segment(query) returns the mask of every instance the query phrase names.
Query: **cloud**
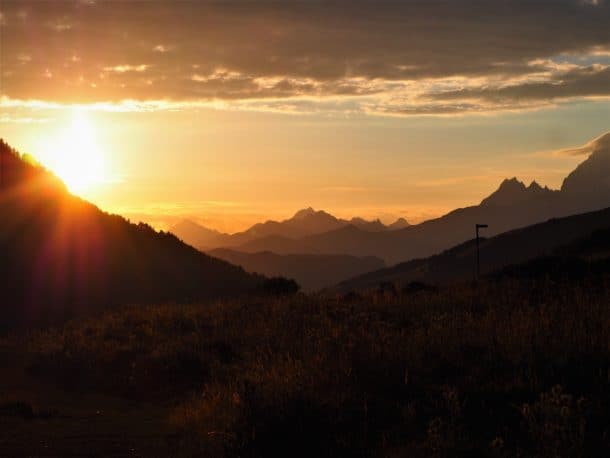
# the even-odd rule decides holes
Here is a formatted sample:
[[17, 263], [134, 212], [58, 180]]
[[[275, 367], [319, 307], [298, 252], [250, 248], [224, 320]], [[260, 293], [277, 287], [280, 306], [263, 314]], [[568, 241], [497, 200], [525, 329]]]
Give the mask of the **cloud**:
[[26, 54], [20, 54], [16, 57], [19, 62], [23, 63], [27, 63], [31, 61], [32, 59], [30, 55]]
[[558, 73], [542, 81], [526, 81], [516, 84], [512, 84], [493, 87], [480, 87], [444, 92], [434, 95], [433, 99], [442, 100], [483, 100], [500, 104], [508, 102], [516, 103], [520, 101], [545, 101], [563, 98], [605, 96], [610, 96], [610, 66], [593, 65], [586, 67], [578, 67], [572, 66], [569, 71]]
[[606, 132], [590, 142], [582, 146], [574, 148], [569, 148], [556, 151], [552, 153], [553, 155], [568, 156], [576, 156], [589, 155], [596, 151], [603, 149], [604, 150], [610, 150], [610, 132]]
[[349, 193], [347, 194], [356, 193], [361, 193], [369, 191], [369, 188], [361, 186], [328, 186], [319, 189], [324, 192], [333, 193]]
[[[295, 111], [344, 110], [386, 115], [447, 115], [533, 109], [577, 99], [609, 96], [610, 6], [606, 1], [556, 0], [440, 1], [415, 2], [375, 1], [287, 1], [279, 3], [264, 0], [225, 2], [180, 2], [152, 1], [143, 8], [140, 2], [97, 3], [90, 5], [82, 2], [6, 3], [0, 19], [11, 24], [3, 29], [2, 67], [8, 75], [3, 77], [1, 95], [17, 100], [32, 99], [68, 103], [119, 103], [127, 98], [144, 102], [163, 100], [181, 104], [214, 104], [237, 109], [262, 109]], [[83, 64], [65, 66], [66, 55], [81, 55]], [[27, 68], [19, 67], [18, 55], [32, 56]], [[21, 14], [27, 21], [9, 21]], [[53, 79], [43, 79], [47, 70]], [[45, 35], [53, 35], [52, 39], [40, 40]]]
[[445, 187], [462, 186], [465, 184], [470, 184], [474, 182], [493, 183], [497, 182], [498, 176], [494, 174], [481, 174], [477, 175], [430, 179], [419, 181], [415, 184], [419, 187]]
[[153, 51], [159, 53], [165, 53], [170, 52], [172, 48], [171, 46], [163, 45], [159, 44], [159, 45], [154, 46]]
[[109, 72], [121, 73], [132, 72], [142, 72], [146, 71], [149, 66], [145, 64], [135, 65], [123, 64], [125, 65], [121, 65], [109, 66], [104, 67], [104, 71]]
[[46, 118], [22, 117], [17, 117], [6, 114], [0, 114], [0, 124], [25, 124], [40, 123], [44, 123], [50, 121]]
[[73, 24], [71, 24], [67, 18], [60, 18], [62, 19], [55, 20], [49, 23], [48, 25], [53, 31], [58, 32], [64, 32], [69, 30], [73, 28]]

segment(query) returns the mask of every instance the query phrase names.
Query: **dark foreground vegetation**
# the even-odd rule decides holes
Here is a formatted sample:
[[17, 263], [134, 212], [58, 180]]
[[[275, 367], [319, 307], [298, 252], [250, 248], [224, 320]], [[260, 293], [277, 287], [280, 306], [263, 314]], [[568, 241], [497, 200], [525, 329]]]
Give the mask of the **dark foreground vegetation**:
[[16, 387], [0, 394], [0, 455], [91, 454], [155, 455], [164, 456], [511, 456], [607, 456], [610, 449], [610, 302], [609, 277], [602, 271], [568, 281], [560, 275], [548, 275], [536, 265], [525, 266], [526, 278], [515, 270], [480, 283], [436, 289], [422, 287], [364, 295], [353, 294], [337, 298], [298, 295], [198, 305], [157, 305], [108, 311], [98, 317], [73, 321], [62, 327], [4, 339], [1, 353], [4, 385]]

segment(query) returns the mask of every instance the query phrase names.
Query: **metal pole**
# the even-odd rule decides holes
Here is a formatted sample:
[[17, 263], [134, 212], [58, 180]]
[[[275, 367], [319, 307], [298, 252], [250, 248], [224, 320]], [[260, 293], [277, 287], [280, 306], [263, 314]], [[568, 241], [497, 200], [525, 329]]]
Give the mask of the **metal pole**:
[[477, 253], [476, 264], [476, 273], [475, 280], [478, 281], [480, 277], [480, 241], [479, 230], [484, 228], [488, 228], [488, 224], [476, 224], [475, 226], [476, 238], [476, 249]]
[[480, 273], [480, 254], [479, 231], [479, 227], [480, 226], [476, 225], [476, 246], [477, 254], [476, 275], [476, 281], [480, 280], [479, 279]]

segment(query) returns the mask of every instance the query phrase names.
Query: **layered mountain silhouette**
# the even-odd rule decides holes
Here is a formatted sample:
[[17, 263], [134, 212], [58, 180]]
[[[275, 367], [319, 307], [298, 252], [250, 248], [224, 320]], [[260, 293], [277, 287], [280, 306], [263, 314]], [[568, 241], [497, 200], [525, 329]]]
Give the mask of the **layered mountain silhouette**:
[[[241, 243], [234, 243], [223, 245], [239, 251], [252, 253], [268, 251], [278, 254], [346, 254], [354, 256], [373, 256], [381, 258], [388, 264], [393, 264], [411, 259], [427, 257], [472, 238], [476, 222], [490, 225], [484, 234], [490, 236], [545, 221], [551, 218], [571, 215], [603, 208], [610, 206], [610, 132], [596, 139], [576, 152], [589, 154], [586, 160], [567, 176], [560, 190], [552, 190], [535, 182], [527, 186], [516, 178], [504, 180], [496, 191], [486, 198], [478, 205], [457, 209], [441, 217], [418, 224], [392, 230], [367, 230], [352, 221], [327, 231], [300, 236], [294, 232], [275, 230], [257, 232]], [[297, 225], [298, 221], [293, 219], [290, 224]]]
[[346, 255], [303, 255], [299, 254], [279, 255], [269, 252], [247, 253], [222, 248], [209, 251], [208, 254], [242, 267], [248, 271], [262, 274], [270, 277], [283, 276], [295, 279], [305, 291], [312, 291], [333, 285], [345, 279], [385, 267], [385, 263], [381, 259], [374, 257], [358, 257]]
[[[565, 254], [567, 245], [571, 255], [582, 255], [591, 258], [610, 258], [610, 208], [602, 210], [556, 219], [514, 230], [480, 241], [481, 270], [482, 274], [498, 271], [508, 266], [521, 264], [534, 259], [561, 254]], [[340, 291], [369, 290], [382, 284], [392, 283], [401, 288], [415, 282], [438, 284], [465, 281], [473, 279], [476, 259], [476, 244], [474, 240], [470, 240], [436, 255], [426, 258], [413, 260], [361, 275], [340, 283], [336, 289]], [[570, 246], [577, 240], [587, 240], [589, 243]], [[596, 242], [593, 251], [591, 242]]]
[[0, 141], [0, 287], [3, 324], [63, 317], [120, 303], [156, 303], [166, 301], [190, 301], [249, 292], [259, 287], [263, 279], [221, 260], [210, 257], [187, 245], [170, 233], [157, 232], [145, 224], [134, 225], [119, 216], [104, 213], [93, 205], [68, 193], [64, 185], [53, 175], [10, 148], [4, 141]]
[[400, 218], [386, 227], [379, 219], [370, 221], [356, 216], [350, 220], [341, 219], [321, 210], [315, 210], [311, 207], [297, 211], [292, 218], [281, 221], [275, 221], [271, 220], [254, 225], [245, 231], [232, 234], [222, 233], [205, 227], [189, 220], [184, 220], [172, 227], [169, 231], [175, 234], [183, 241], [202, 250], [208, 250], [220, 247], [237, 247], [265, 237], [283, 237], [291, 239], [295, 239], [336, 230], [351, 225], [365, 232], [379, 232], [400, 229], [410, 225], [404, 218]]

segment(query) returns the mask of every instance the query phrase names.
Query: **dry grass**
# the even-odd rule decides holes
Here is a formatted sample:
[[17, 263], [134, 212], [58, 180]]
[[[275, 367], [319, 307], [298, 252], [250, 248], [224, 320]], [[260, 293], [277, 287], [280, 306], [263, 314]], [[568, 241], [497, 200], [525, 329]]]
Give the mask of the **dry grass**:
[[90, 319], [73, 322], [60, 329], [42, 332], [30, 338], [31, 373], [72, 389], [92, 390], [147, 401], [175, 403], [163, 432], [184, 455], [224, 456], [605, 456], [610, 449], [610, 292], [607, 281], [559, 283], [551, 281], [494, 280], [474, 287], [466, 286], [385, 297], [361, 297], [349, 301], [301, 295], [280, 299], [254, 299], [203, 305], [164, 305], [127, 308]]

